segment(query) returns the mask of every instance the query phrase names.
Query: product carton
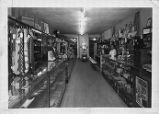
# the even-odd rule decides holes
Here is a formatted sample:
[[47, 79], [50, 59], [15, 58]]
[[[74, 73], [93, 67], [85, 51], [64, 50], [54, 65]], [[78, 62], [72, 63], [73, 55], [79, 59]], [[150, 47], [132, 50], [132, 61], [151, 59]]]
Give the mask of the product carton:
[[22, 16], [21, 19], [21, 21], [29, 25], [34, 27], [34, 19], [35, 18], [29, 17]]

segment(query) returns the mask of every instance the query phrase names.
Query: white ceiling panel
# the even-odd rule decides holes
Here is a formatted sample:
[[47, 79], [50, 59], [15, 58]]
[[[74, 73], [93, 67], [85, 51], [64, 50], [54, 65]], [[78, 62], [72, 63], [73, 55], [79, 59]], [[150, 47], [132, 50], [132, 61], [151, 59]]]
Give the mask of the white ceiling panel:
[[[43, 18], [47, 23], [54, 29], [58, 29], [64, 34], [78, 34], [79, 32], [80, 14], [82, 8], [27, 8], [27, 11], [35, 14], [39, 17]], [[114, 24], [134, 13], [139, 9], [131, 8], [86, 8], [86, 12], [85, 16], [87, 19], [85, 29], [87, 33], [92, 34], [100, 34], [110, 27]]]

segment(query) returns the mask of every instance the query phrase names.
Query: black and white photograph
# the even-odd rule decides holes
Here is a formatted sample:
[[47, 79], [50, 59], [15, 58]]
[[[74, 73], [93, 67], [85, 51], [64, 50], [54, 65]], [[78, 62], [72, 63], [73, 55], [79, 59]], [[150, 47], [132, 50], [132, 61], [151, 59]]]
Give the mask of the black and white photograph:
[[148, 114], [150, 113], [155, 114], [159, 113], [158, 106], [159, 108], [158, 72], [159, 59], [158, 35], [159, 23], [157, 19], [159, 12], [159, 0], [133, 1], [126, 2], [125, 0], [121, 2], [116, 0], [114, 2], [108, 1], [95, 2], [95, 0], [82, 0], [77, 2], [71, 0], [67, 2], [58, 1], [54, 2], [49, 0], [43, 1], [40, 0], [32, 1], [9, 0], [9, 1], [2, 0], [1, 9], [1, 31], [0, 59], [1, 63], [0, 67], [1, 73], [0, 94], [1, 98], [0, 100], [4, 113], [54, 113], [58, 112], [65, 113], [107, 113], [114, 114], [119, 113], [123, 114], [132, 113]]

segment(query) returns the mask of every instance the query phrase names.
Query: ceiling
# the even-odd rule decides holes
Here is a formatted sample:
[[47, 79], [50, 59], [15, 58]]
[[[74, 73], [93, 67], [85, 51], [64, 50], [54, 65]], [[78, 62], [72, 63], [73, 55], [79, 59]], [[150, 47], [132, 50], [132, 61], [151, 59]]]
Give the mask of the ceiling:
[[[53, 29], [58, 29], [63, 34], [79, 34], [80, 16], [80, 15], [82, 8], [28, 8], [26, 9], [29, 13], [30, 12], [45, 20]], [[86, 8], [86, 10], [85, 17], [87, 18], [86, 23], [85, 29], [85, 33], [92, 34], [100, 34], [111, 27], [112, 25], [117, 23], [130, 15], [131, 15], [137, 11], [139, 9], [133, 8]]]

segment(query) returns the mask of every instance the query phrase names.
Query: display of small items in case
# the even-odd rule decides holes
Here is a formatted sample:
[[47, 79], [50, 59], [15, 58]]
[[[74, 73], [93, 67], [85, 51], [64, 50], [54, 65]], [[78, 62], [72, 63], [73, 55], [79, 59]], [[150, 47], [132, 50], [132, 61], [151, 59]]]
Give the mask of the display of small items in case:
[[[151, 32], [146, 34], [143, 33], [143, 38], [144, 48], [150, 48], [151, 50], [152, 44], [152, 33]], [[152, 29], [150, 28], [149, 28], [148, 29]], [[145, 29], [144, 28], [144, 30], [145, 30]], [[151, 31], [152, 30], [150, 30], [150, 31]]]
[[146, 26], [143, 30], [143, 36], [144, 48], [150, 48], [151, 50], [152, 44], [152, 18], [148, 18]]

